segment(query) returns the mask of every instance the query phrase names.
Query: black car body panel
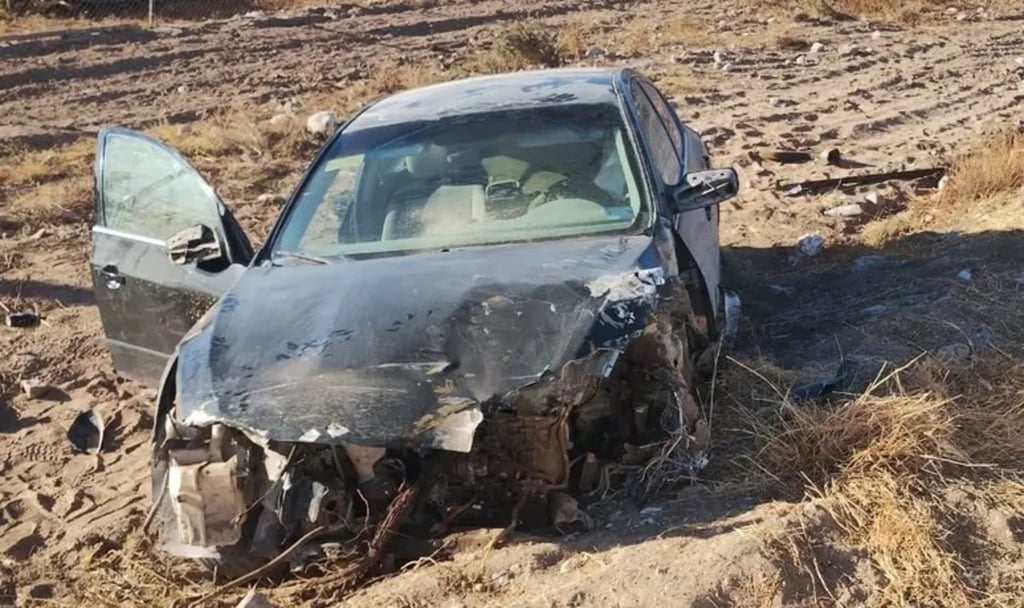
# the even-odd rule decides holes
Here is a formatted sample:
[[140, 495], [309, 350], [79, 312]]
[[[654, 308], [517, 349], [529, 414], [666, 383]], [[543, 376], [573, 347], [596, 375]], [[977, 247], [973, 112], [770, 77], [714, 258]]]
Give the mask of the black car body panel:
[[[441, 448], [468, 451], [481, 406], [521, 387], [543, 381], [567, 363], [603, 348], [621, 350], [630, 337], [641, 331], [655, 305], [657, 292], [666, 281], [663, 254], [648, 235], [587, 238], [417, 254], [415, 266], [402, 256], [327, 265], [263, 266], [252, 268], [223, 299], [201, 331], [181, 345], [177, 378], [179, 416], [188, 424], [228, 423], [273, 440]], [[456, 440], [449, 427], [469, 434]]]

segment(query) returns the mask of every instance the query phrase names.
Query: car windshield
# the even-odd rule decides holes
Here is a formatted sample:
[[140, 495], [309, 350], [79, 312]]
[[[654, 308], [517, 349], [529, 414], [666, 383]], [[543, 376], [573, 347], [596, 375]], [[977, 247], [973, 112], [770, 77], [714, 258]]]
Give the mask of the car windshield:
[[337, 137], [306, 181], [273, 251], [324, 257], [394, 253], [412, 250], [526, 241], [629, 230], [639, 223], [645, 211], [634, 158], [619, 109], [612, 105], [577, 105], [465, 115], [422, 122], [356, 128]]

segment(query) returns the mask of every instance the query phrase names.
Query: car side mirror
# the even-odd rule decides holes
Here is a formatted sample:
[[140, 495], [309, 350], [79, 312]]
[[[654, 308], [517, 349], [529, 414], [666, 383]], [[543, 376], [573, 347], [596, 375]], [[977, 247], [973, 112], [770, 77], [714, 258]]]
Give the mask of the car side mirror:
[[167, 239], [167, 248], [170, 261], [176, 265], [197, 264], [223, 258], [224, 254], [222, 245], [215, 231], [206, 225], [194, 225], [173, 235]]
[[732, 168], [726, 168], [692, 172], [685, 176], [682, 184], [673, 191], [672, 209], [675, 214], [705, 208], [719, 204], [736, 196], [739, 190], [739, 182], [737, 172]]

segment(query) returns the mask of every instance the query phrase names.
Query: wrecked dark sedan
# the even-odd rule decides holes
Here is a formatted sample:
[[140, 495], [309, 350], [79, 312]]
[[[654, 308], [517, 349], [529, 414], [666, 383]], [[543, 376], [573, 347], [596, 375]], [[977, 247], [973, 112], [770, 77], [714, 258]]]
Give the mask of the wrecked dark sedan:
[[720, 336], [726, 322], [719, 282], [718, 203], [737, 194], [734, 170], [710, 168], [706, 148], [649, 81], [633, 70], [575, 70], [529, 72], [456, 81], [396, 94], [367, 107], [331, 136], [289, 199], [265, 243], [257, 252], [211, 187], [174, 151], [143, 134], [113, 127], [100, 133], [96, 170], [97, 215], [91, 257], [97, 300], [115, 366], [120, 373], [159, 389], [153, 441], [153, 495], [166, 549], [236, 574], [271, 559], [302, 538], [315, 544], [365, 542], [368, 528], [397, 522], [437, 533], [449, 526], [525, 518], [532, 507], [558, 529], [588, 522], [582, 499], [606, 489], [621, 470], [648, 472], [654, 460], [693, 473], [706, 463], [707, 427], [691, 389], [696, 357]]

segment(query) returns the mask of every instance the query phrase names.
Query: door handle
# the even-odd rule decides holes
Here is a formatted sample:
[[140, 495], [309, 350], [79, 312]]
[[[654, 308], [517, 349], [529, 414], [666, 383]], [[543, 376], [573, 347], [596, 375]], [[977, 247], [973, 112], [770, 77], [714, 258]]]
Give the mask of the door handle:
[[108, 265], [101, 268], [99, 272], [100, 276], [104, 279], [105, 285], [109, 290], [117, 290], [124, 284], [125, 280], [124, 275], [120, 274], [116, 266], [112, 265]]

